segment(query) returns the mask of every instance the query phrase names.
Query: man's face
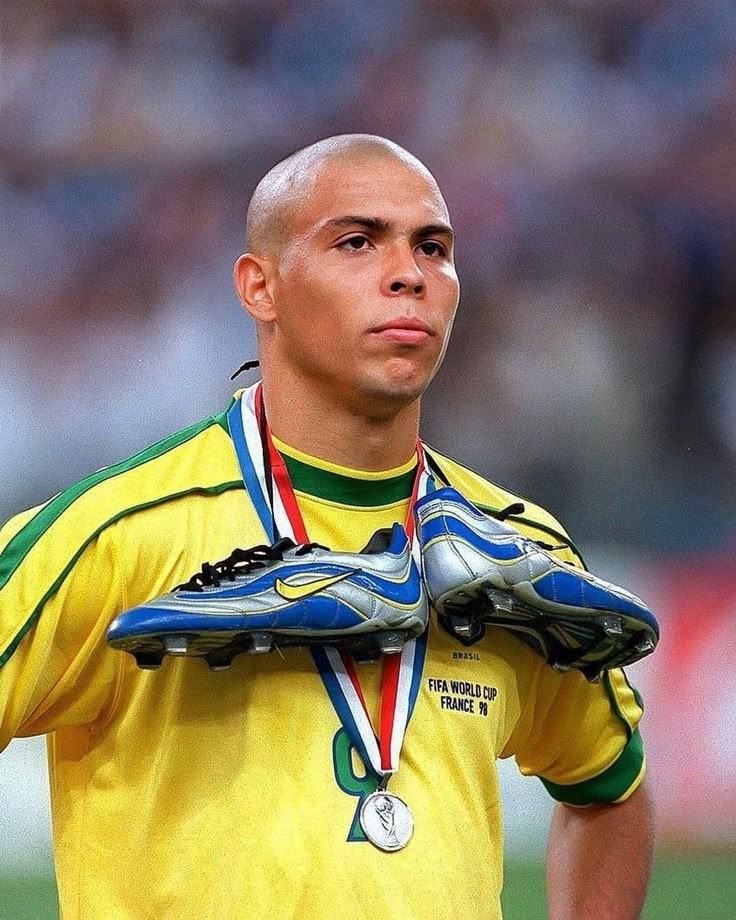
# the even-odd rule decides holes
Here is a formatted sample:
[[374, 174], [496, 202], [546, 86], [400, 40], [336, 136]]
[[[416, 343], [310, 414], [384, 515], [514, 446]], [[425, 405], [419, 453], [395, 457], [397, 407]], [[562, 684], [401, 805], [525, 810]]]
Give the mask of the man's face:
[[290, 213], [290, 238], [281, 251], [275, 269], [273, 291], [276, 307], [275, 335], [280, 359], [290, 362], [294, 370], [364, 411], [382, 414], [412, 402], [423, 392], [442, 360], [460, 295], [453, 257], [453, 242], [446, 205], [434, 181], [397, 159], [388, 157], [339, 161], [326, 166], [303, 201]]

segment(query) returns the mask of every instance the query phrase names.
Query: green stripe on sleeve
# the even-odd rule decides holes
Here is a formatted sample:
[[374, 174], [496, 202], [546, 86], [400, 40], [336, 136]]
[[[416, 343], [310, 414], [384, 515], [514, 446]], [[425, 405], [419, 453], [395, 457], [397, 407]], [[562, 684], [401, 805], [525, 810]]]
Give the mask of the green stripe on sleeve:
[[94, 530], [80, 546], [64, 569], [63, 569], [5, 650], [0, 656], [0, 668], [4, 665], [12, 656], [22, 640], [39, 618], [46, 603], [59, 589], [89, 544], [100, 535], [102, 531], [127, 515], [170, 501], [193, 494], [218, 495], [233, 489], [244, 489], [243, 480], [237, 480], [220, 484], [212, 487], [194, 487], [178, 493], [167, 495], [145, 503], [125, 509], [112, 517]]
[[617, 760], [597, 777], [572, 785], [560, 785], [540, 777], [545, 787], [552, 797], [562, 803], [579, 806], [601, 803], [612, 803], [624, 796], [641, 773], [644, 762], [644, 748], [638, 728], [633, 734]]
[[212, 425], [221, 424], [220, 417], [209, 417], [201, 422], [175, 433], [147, 448], [132, 457], [112, 466], [104, 468], [88, 476], [60, 493], [48, 502], [9, 542], [0, 555], [0, 591], [7, 584], [26, 556], [48, 528], [79, 498], [99, 483], [132, 470], [139, 466], [157, 458], [187, 442]]

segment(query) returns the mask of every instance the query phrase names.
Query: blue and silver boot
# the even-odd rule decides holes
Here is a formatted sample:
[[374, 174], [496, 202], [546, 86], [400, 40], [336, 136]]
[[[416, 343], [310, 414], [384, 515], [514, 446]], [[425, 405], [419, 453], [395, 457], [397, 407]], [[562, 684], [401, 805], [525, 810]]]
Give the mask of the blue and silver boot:
[[269, 652], [274, 646], [303, 645], [341, 645], [364, 657], [401, 652], [404, 642], [422, 633], [427, 626], [428, 606], [421, 576], [411, 556], [411, 548], [404, 528], [397, 524], [390, 530], [378, 531], [360, 554], [336, 553], [316, 544], [295, 545], [288, 537], [272, 545], [236, 550], [226, 559], [213, 565], [207, 563], [191, 580], [167, 594], [119, 615], [108, 628], [107, 641], [113, 648], [131, 652], [140, 668], [157, 669], [166, 655], [204, 657], [212, 670], [227, 670], [236, 654]]
[[631, 664], [655, 650], [660, 631], [655, 617], [638, 596], [558, 559], [555, 555], [505, 522], [485, 515], [453, 488], [443, 488], [418, 501], [415, 510], [422, 551], [424, 578], [430, 602], [441, 615], [447, 616], [460, 636], [478, 621], [512, 630], [536, 649], [557, 670], [579, 669], [591, 680], [598, 679], [602, 670]]

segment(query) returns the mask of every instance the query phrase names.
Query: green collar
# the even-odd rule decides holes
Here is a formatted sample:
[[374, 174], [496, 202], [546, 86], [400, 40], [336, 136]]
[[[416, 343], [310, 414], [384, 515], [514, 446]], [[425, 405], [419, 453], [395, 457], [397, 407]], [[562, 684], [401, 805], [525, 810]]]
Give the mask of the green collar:
[[337, 503], [359, 507], [376, 507], [395, 503], [408, 499], [411, 494], [415, 473], [415, 468], [391, 478], [369, 480], [340, 474], [313, 466], [286, 454], [282, 453], [294, 490]]

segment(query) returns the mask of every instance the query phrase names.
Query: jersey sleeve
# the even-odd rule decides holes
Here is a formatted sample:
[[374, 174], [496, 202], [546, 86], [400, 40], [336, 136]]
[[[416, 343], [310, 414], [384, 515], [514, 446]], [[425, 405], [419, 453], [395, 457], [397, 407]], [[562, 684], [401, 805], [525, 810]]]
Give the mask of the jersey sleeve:
[[0, 529], [0, 751], [15, 737], [47, 733], [66, 727], [87, 724], [99, 719], [114, 698], [120, 656], [111, 654], [104, 641], [108, 622], [125, 606], [124, 584], [119, 572], [114, 546], [104, 532], [81, 542], [61, 517], [48, 526], [43, 506], [13, 518]]
[[578, 671], [559, 674], [530, 651], [535, 660], [529, 662], [528, 682], [523, 693], [520, 719], [501, 756], [515, 756], [521, 773], [539, 777], [553, 798], [566, 804], [581, 806], [624, 801], [641, 784], [646, 768], [644, 750], [638, 726], [643, 712], [641, 699], [621, 668], [606, 672], [600, 682], [592, 685]]
[[[515, 756], [522, 774], [538, 776], [555, 800], [575, 805], [622, 801], [637, 788], [645, 773], [645, 756], [638, 727], [643, 711], [641, 700], [621, 669], [606, 672], [599, 684], [591, 684], [578, 672], [558, 673], [519, 640], [515, 670], [519, 694], [517, 719], [501, 757]], [[445, 479], [485, 512], [494, 515], [506, 508], [505, 520], [571, 565], [586, 569], [582, 555], [558, 520], [543, 508], [506, 490], [432, 449], [431, 454]]]

